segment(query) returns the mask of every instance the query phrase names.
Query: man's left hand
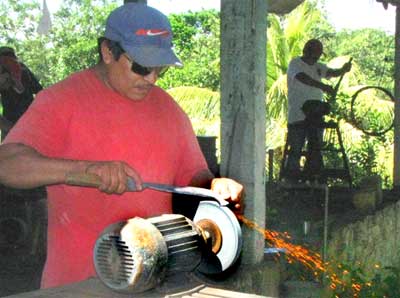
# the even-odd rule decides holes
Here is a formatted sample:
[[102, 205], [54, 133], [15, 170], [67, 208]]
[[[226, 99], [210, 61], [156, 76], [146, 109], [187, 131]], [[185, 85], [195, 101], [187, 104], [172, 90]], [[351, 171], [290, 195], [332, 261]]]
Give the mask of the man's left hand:
[[211, 190], [215, 192], [220, 195], [234, 206], [234, 211], [239, 213], [243, 213], [242, 212], [241, 196], [243, 191], [243, 185], [231, 179], [227, 178], [214, 178], [211, 183]]
[[351, 59], [349, 62], [345, 63], [342, 67], [342, 73], [346, 73], [350, 71], [352, 67]]

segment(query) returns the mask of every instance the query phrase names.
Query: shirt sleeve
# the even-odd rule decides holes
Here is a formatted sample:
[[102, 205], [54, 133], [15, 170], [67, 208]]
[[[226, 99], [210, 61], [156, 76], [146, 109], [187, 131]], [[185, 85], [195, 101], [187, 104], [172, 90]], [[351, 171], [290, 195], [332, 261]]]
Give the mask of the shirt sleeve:
[[56, 97], [53, 92], [47, 89], [39, 93], [36, 98], [27, 110], [11, 130], [4, 141], [4, 143], [21, 143], [34, 148], [41, 153], [48, 156], [55, 157], [61, 156], [67, 137], [68, 131], [68, 124], [73, 108], [70, 101], [63, 100], [66, 98], [71, 98], [73, 95], [62, 93]]
[[327, 78], [327, 74], [328, 68], [326, 64], [320, 63], [318, 61], [317, 65], [318, 71], [319, 72], [321, 77], [323, 78]]
[[294, 60], [293, 58], [289, 64], [287, 73], [288, 79], [293, 80], [298, 73], [303, 72], [303, 70], [301, 67], [299, 63], [299, 59], [295, 58]]

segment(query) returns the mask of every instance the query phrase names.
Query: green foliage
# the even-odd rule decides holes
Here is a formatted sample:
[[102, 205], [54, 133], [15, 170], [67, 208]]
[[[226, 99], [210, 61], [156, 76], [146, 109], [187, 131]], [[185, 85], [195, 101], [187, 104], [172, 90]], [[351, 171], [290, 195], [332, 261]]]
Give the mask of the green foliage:
[[97, 43], [97, 38], [103, 35], [106, 18], [110, 11], [116, 7], [116, 1], [96, 1], [84, 0], [80, 1], [72, 0], [64, 0], [60, 9], [55, 16], [53, 23], [53, 28], [49, 37], [54, 51], [51, 57], [51, 64], [57, 67], [55, 73], [52, 77], [53, 83], [60, 80], [72, 73], [86, 68], [95, 64], [98, 60]]
[[173, 14], [169, 16], [174, 34], [175, 48], [178, 56], [182, 60], [184, 67], [180, 69], [175, 69], [168, 71], [164, 77], [157, 84], [166, 89], [182, 86], [195, 86], [209, 89], [215, 91], [219, 90], [220, 77], [219, 64], [220, 66], [219, 51], [220, 44], [219, 37], [219, 13], [214, 10], [205, 10], [198, 12], [191, 12], [179, 15]]
[[394, 36], [386, 34], [385, 32], [375, 29], [361, 29], [357, 30], [343, 30], [337, 33], [334, 38], [327, 39], [327, 46], [334, 51], [333, 55], [345, 56], [346, 55], [353, 57], [355, 62], [358, 64], [363, 71], [364, 75], [364, 79], [363, 84], [368, 85], [375, 85], [387, 88], [390, 90], [393, 88], [394, 60], [394, 53], [395, 49], [394, 44]]
[[38, 3], [30, 1], [9, 0], [0, 2], [0, 23], [1, 41], [8, 44], [15, 44], [19, 50], [18, 43], [23, 42], [31, 40], [36, 34], [36, 26], [38, 22], [40, 14], [40, 8]]
[[341, 271], [338, 275], [338, 281], [331, 283], [330, 289], [331, 298], [388, 298], [395, 298], [400, 297], [400, 268], [390, 266], [380, 269], [378, 265], [372, 279], [368, 279], [366, 274], [362, 268], [349, 265], [343, 265], [343, 264], [338, 267]]
[[220, 133], [220, 94], [207, 89], [195, 87], [178, 87], [167, 90], [169, 94], [176, 99], [179, 104], [189, 117], [193, 125], [196, 135], [207, 136], [215, 136], [219, 137]]
[[106, 18], [110, 11], [117, 6], [118, 1], [64, 0], [60, 9], [52, 18], [53, 27], [47, 36], [40, 36], [36, 31], [41, 15], [40, 7], [38, 2], [13, 0], [0, 2], [0, 42], [15, 48], [19, 58], [37, 75], [43, 86], [48, 86], [64, 78], [74, 72], [95, 64], [97, 60], [97, 38], [102, 35]]

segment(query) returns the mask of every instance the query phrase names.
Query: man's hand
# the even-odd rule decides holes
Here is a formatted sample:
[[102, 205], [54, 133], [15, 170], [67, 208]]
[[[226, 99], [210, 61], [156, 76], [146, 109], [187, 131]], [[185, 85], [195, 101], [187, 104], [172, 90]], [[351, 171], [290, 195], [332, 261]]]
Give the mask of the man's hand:
[[333, 87], [329, 85], [325, 84], [322, 84], [321, 89], [321, 90], [329, 95], [333, 96], [335, 95], [335, 91]]
[[346, 73], [350, 71], [352, 67], [351, 58], [350, 61], [344, 64], [341, 69], [342, 74]]
[[131, 167], [127, 163], [120, 161], [109, 161], [105, 162], [95, 162], [90, 164], [86, 169], [86, 173], [95, 174], [100, 177], [102, 182], [98, 189], [103, 192], [110, 194], [121, 194], [127, 191], [127, 184], [128, 176], [132, 178], [138, 191], [142, 191], [142, 181], [140, 176], [138, 172]]
[[243, 185], [242, 185], [235, 181], [231, 179], [227, 178], [214, 178], [211, 183], [211, 190], [217, 193], [223, 197], [228, 201], [232, 203], [233, 203], [235, 211], [242, 213], [241, 194], [242, 196], [243, 189]]

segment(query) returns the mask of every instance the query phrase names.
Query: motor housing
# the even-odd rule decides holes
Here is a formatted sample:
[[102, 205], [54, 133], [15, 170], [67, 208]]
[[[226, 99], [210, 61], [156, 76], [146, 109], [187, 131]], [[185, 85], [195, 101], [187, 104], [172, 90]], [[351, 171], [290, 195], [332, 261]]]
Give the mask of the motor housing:
[[[166, 214], [145, 219], [137, 217], [108, 226], [101, 234], [97, 240], [94, 249], [94, 262], [96, 271], [101, 281], [108, 287], [116, 291], [128, 293], [139, 293], [155, 287], [161, 283], [168, 274], [198, 270], [204, 273], [217, 273], [225, 270], [236, 261], [241, 249], [241, 232], [239, 224], [231, 211], [226, 207], [220, 207], [217, 202], [204, 201], [199, 204], [200, 216], [192, 221], [184, 216], [177, 214]], [[236, 238], [236, 245], [232, 245], [232, 238]], [[231, 239], [224, 239], [224, 233]], [[206, 218], [209, 212], [212, 218]], [[229, 217], [228, 221], [222, 218]]]

